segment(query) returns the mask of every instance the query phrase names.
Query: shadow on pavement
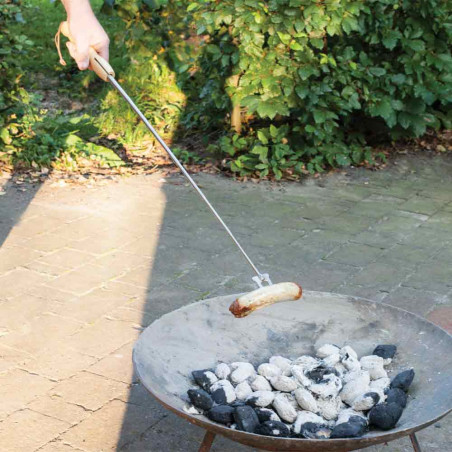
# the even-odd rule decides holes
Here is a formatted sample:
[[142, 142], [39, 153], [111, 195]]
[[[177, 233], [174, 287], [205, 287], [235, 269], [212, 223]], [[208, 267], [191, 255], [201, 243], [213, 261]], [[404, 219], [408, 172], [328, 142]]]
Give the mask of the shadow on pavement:
[[12, 238], [8, 239], [10, 233], [13, 227], [18, 223], [19, 223], [22, 216], [36, 195], [40, 188], [40, 184], [24, 184], [24, 188], [17, 190], [10, 178], [3, 186], [0, 186], [5, 194], [0, 197], [0, 246], [6, 246], [13, 245]]

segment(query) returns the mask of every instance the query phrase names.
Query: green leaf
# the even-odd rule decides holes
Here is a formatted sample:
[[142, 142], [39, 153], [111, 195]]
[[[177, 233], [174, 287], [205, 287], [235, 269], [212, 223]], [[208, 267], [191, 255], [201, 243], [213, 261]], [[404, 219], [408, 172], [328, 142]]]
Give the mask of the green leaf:
[[376, 67], [371, 67], [370, 69], [369, 67], [369, 72], [374, 75], [378, 77], [382, 76], [386, 74], [386, 70], [384, 68]]
[[257, 107], [257, 112], [262, 118], [266, 118], [267, 117], [271, 119], [275, 117], [278, 112], [273, 103], [274, 102], [266, 102], [260, 101]]
[[269, 129], [271, 137], [274, 139], [278, 137], [278, 132], [279, 132], [278, 128], [271, 124]]
[[357, 31], [359, 28], [358, 21], [356, 17], [350, 16], [348, 16], [343, 19], [342, 24], [342, 28], [346, 34], [348, 34], [352, 31]]
[[324, 44], [323, 39], [317, 38], [311, 38], [310, 41], [311, 45], [316, 48], [322, 50], [324, 46]]
[[307, 80], [311, 75], [318, 74], [318, 69], [316, 68], [311, 64], [312, 65], [305, 65], [298, 69], [298, 73], [302, 81], [303, 80]]
[[266, 144], [268, 144], [268, 139], [262, 130], [260, 130], [257, 132], [257, 136], [261, 143]]
[[412, 40], [406, 40], [405, 43], [406, 46], [417, 52], [417, 51], [421, 51], [425, 49], [425, 45], [424, 41], [418, 39], [414, 39]]
[[259, 160], [264, 163], [267, 162], [268, 148], [269, 147], [259, 145], [256, 145], [252, 148], [251, 153], [259, 156]]
[[389, 119], [393, 113], [393, 110], [391, 104], [390, 99], [383, 99], [370, 107], [370, 113], [374, 116], [380, 116], [385, 119]]
[[298, 50], [303, 50], [304, 47], [299, 43], [295, 41], [292, 41], [290, 44], [290, 48], [293, 50], [297, 51]]
[[382, 42], [385, 47], [390, 50], [393, 50], [397, 44], [398, 41], [401, 37], [401, 33], [398, 31], [394, 30], [390, 30], [385, 33], [383, 37]]
[[0, 138], [6, 145], [11, 144], [12, 140], [12, 139], [7, 128], [5, 127], [0, 130]]
[[324, 123], [327, 118], [327, 112], [322, 110], [314, 110], [313, 113], [314, 119], [317, 124], [319, 124]]
[[391, 80], [397, 85], [402, 85], [406, 80], [406, 75], [401, 73], [397, 74], [395, 74], [391, 76]]
[[351, 164], [351, 160], [350, 159], [347, 155], [341, 154], [336, 154], [335, 157], [335, 159], [338, 165], [343, 166], [348, 166]]
[[308, 86], [302, 86], [298, 85], [295, 87], [295, 91], [299, 98], [301, 99], [305, 99], [309, 93], [309, 89]]
[[275, 175], [276, 179], [281, 179], [283, 174], [282, 173], [280, 169], [276, 167], [274, 167], [272, 168]]

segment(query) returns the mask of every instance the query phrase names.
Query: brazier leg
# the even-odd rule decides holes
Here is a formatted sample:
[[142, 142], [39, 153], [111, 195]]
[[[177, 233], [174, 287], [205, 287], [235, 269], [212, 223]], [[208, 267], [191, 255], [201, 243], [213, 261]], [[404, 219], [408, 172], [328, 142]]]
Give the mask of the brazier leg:
[[216, 434], [210, 431], [206, 431], [203, 441], [199, 449], [199, 452], [209, 452], [211, 448], [216, 435]]
[[410, 438], [412, 445], [414, 451], [417, 452], [422, 452], [421, 449], [421, 448], [416, 436], [415, 437], [415, 433], [411, 433], [413, 434], [410, 434]]

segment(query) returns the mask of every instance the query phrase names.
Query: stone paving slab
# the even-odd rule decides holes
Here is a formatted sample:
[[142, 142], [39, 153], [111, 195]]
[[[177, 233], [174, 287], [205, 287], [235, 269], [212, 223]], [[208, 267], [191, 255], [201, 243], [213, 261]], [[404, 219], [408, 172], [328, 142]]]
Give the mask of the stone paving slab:
[[[170, 413], [157, 403], [136, 380], [131, 360], [132, 346], [143, 328], [162, 315], [191, 302], [206, 298], [254, 289], [249, 267], [182, 177], [153, 174], [86, 186], [62, 186], [55, 184], [13, 186], [7, 179], [0, 179], [6, 193], [0, 200], [0, 451], [49, 452], [146, 451], [197, 451], [203, 431]], [[414, 312], [452, 332], [452, 155], [400, 157], [381, 172], [352, 169], [297, 183], [238, 183], [222, 177], [199, 174], [195, 176], [262, 272], [268, 270], [274, 281], [297, 280], [307, 289], [351, 294], [380, 301]], [[425, 451], [448, 451], [452, 428], [450, 416], [419, 433], [419, 439]], [[374, 452], [411, 450], [408, 438], [368, 450]], [[220, 437], [214, 443], [213, 451], [252, 451]]]

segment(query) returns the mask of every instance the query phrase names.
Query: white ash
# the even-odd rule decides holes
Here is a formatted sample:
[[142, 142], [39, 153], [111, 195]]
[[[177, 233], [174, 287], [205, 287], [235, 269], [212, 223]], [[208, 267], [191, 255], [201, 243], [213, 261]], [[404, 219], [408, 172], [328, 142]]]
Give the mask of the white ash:
[[287, 397], [286, 397], [288, 401], [297, 412], [299, 410], [299, 406], [293, 394], [285, 393]]
[[262, 363], [258, 368], [258, 374], [268, 379], [282, 374], [282, 370], [280, 368], [273, 364], [267, 363]]
[[351, 406], [356, 398], [365, 393], [369, 391], [369, 387], [370, 379], [368, 373], [363, 372], [353, 379], [345, 384], [340, 394], [341, 400]]
[[363, 394], [362, 395], [358, 397], [353, 401], [352, 408], [353, 409], [357, 411], [367, 411], [369, 410], [380, 401], [380, 397], [378, 393], [370, 391], [370, 392]]
[[317, 367], [321, 364], [320, 360], [314, 357], [306, 355], [307, 356], [302, 356], [297, 358], [293, 363], [293, 365], [296, 365], [302, 367], [305, 372], [309, 372]]
[[232, 369], [234, 369], [230, 376], [232, 383], [238, 384], [255, 376], [256, 372], [253, 365], [249, 363], [240, 362], [236, 362], [231, 364]]
[[282, 357], [283, 356], [273, 356], [269, 359], [269, 363], [274, 365], [281, 369], [282, 373], [282, 375], [286, 376], [290, 376], [291, 374], [291, 365], [292, 363], [290, 359]]
[[313, 413], [309, 411], [300, 411], [297, 416], [295, 422], [293, 426], [293, 430], [296, 434], [300, 434], [301, 426], [308, 422], [320, 425], [327, 425], [327, 422], [320, 416]]
[[260, 375], [258, 375], [251, 383], [250, 385], [253, 391], [271, 391], [272, 387], [269, 382], [264, 376]]
[[371, 381], [369, 387], [369, 391], [374, 392], [376, 392], [380, 397], [379, 403], [383, 403], [386, 399], [386, 395], [385, 393], [388, 388], [389, 388], [390, 384], [390, 378], [386, 377], [384, 377], [379, 379]]
[[343, 347], [342, 347], [339, 352], [342, 358], [352, 357], [356, 359], [358, 359], [358, 355], [357, 355], [356, 351], [349, 346], [348, 345]]
[[336, 396], [337, 397], [324, 398], [320, 398], [317, 400], [318, 410], [318, 414], [327, 420], [336, 420], [339, 414], [342, 409], [343, 405], [342, 401], [340, 397]]
[[239, 400], [246, 400], [249, 395], [253, 392], [248, 382], [247, 381], [243, 381], [236, 386], [235, 389], [236, 398]]
[[324, 345], [317, 349], [316, 354], [317, 357], [321, 358], [325, 358], [331, 355], [339, 354], [340, 350], [340, 348], [335, 345], [329, 344], [324, 344]]
[[292, 365], [292, 374], [295, 378], [303, 387], [308, 388], [314, 383], [313, 381], [308, 378], [305, 374], [304, 368], [302, 366], [298, 365], [294, 365], [293, 367]]
[[273, 402], [273, 406], [277, 413], [283, 421], [285, 421], [289, 423], [293, 423], [297, 417], [297, 411], [294, 407], [288, 395], [289, 394], [281, 393], [275, 396], [275, 398]]
[[196, 415], [200, 415], [203, 413], [199, 409], [188, 403], [186, 403], [183, 407], [183, 411], [189, 414]]
[[347, 357], [343, 358], [341, 362], [348, 371], [356, 371], [361, 369], [361, 367], [360, 363], [357, 358], [356, 358], [352, 356], [345, 356]]
[[332, 367], [338, 372], [338, 373], [341, 378], [348, 372], [344, 365], [341, 363], [338, 363]]
[[341, 357], [340, 357], [339, 353], [335, 353], [337, 354], [332, 354], [326, 357], [322, 360], [323, 364], [328, 367], [333, 367], [341, 361]]
[[291, 392], [295, 390], [298, 386], [298, 385], [295, 379], [282, 375], [275, 377], [270, 378], [270, 382], [274, 389], [278, 391], [287, 392]]
[[218, 378], [218, 379], [223, 380], [228, 378], [231, 372], [231, 370], [229, 366], [225, 363], [220, 363], [216, 366], [215, 371], [215, 373]]
[[345, 385], [347, 383], [358, 378], [364, 378], [369, 380], [370, 382], [370, 376], [368, 372], [369, 371], [358, 370], [357, 371], [353, 371], [348, 373], [343, 376], [342, 380]]
[[361, 368], [368, 371], [370, 376], [371, 380], [375, 380], [387, 377], [387, 373], [384, 367], [384, 359], [376, 355], [368, 355], [370, 356], [365, 356], [360, 359]]
[[327, 374], [320, 383], [313, 384], [309, 387], [310, 391], [314, 393], [323, 398], [335, 396], [341, 391], [342, 387], [342, 382], [340, 378], [333, 374]]
[[252, 402], [251, 404], [252, 406], [264, 408], [270, 405], [274, 400], [276, 394], [272, 391], [255, 391], [250, 394], [247, 398], [247, 402]]
[[294, 395], [297, 402], [300, 407], [304, 410], [309, 411], [314, 413], [318, 412], [318, 408], [317, 403], [315, 398], [310, 391], [304, 388], [299, 388], [294, 391]]

